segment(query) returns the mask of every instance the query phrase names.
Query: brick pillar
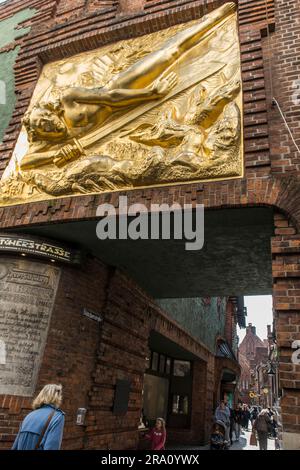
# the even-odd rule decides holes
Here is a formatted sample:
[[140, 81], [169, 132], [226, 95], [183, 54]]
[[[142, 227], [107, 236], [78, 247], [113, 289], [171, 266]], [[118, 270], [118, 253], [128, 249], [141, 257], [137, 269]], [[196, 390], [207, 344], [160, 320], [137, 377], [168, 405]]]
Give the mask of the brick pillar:
[[[107, 299], [102, 311], [104, 317], [100, 339], [92, 376], [93, 382], [89, 392], [89, 411], [86, 430], [85, 449], [108, 449], [112, 450], [129, 449], [136, 449], [138, 445], [138, 428], [142, 404], [142, 395], [144, 375], [146, 367], [146, 358], [149, 354], [148, 345], [149, 325], [145, 317], [147, 305], [134, 289], [132, 284], [118, 274], [113, 274], [107, 286]], [[124, 415], [114, 415], [113, 410], [115, 390], [117, 379], [130, 381], [130, 392], [128, 410]]]
[[279, 354], [279, 386], [282, 390], [281, 409], [282, 413], [283, 433], [283, 445], [285, 450], [294, 449], [300, 449], [300, 364], [293, 364], [292, 359], [293, 348], [291, 348], [293, 341], [300, 340], [300, 236], [296, 235], [296, 231], [282, 214], [275, 214], [275, 236], [272, 240], [273, 272], [273, 298], [275, 313], [275, 324]]

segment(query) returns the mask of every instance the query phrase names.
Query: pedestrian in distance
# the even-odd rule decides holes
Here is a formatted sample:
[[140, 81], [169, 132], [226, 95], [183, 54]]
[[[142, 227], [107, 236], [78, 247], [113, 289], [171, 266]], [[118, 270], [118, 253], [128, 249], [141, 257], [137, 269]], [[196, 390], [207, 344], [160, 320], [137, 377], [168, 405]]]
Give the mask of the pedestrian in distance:
[[233, 433], [235, 430], [235, 412], [233, 408], [229, 406], [230, 416], [230, 443], [232, 446], [233, 442]]
[[250, 417], [251, 425], [253, 428], [253, 424], [257, 417], [259, 412], [258, 411], [258, 410], [256, 406], [254, 406], [251, 412]]
[[221, 401], [219, 406], [216, 409], [214, 419], [215, 417], [215, 421], [222, 421], [225, 426], [225, 439], [227, 443], [228, 447], [230, 444], [230, 409], [226, 405], [224, 401]]
[[235, 440], [238, 441], [239, 441], [241, 432], [241, 428], [242, 412], [241, 407], [240, 405], [236, 405], [234, 411], [234, 424]]
[[259, 449], [262, 450], [267, 450], [268, 444], [268, 434], [271, 422], [267, 409], [263, 409], [258, 415], [256, 419], [253, 424], [253, 430], [257, 432], [259, 444]]
[[241, 423], [243, 428], [248, 431], [249, 427], [250, 413], [248, 406], [249, 405], [244, 404], [243, 406], [242, 413], [242, 423]]
[[65, 419], [63, 411], [59, 409], [62, 402], [62, 386], [54, 384], [47, 384], [40, 392], [34, 400], [32, 405], [33, 411], [28, 414], [20, 425], [20, 428], [13, 445], [12, 450], [59, 450], [61, 446]]
[[151, 441], [151, 450], [165, 450], [166, 434], [165, 420], [162, 418], [158, 418], [157, 417], [155, 426], [149, 433], [145, 435], [145, 438]]

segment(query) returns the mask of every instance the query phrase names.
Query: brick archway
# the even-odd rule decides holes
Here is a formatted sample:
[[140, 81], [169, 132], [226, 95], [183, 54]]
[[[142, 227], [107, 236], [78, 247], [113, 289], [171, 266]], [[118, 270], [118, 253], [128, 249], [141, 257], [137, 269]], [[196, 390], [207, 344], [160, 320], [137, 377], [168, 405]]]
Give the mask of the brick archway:
[[198, 204], [204, 204], [205, 209], [214, 209], [259, 206], [269, 206], [282, 213], [291, 221], [298, 233], [300, 229], [300, 180], [294, 177], [278, 177], [271, 176], [267, 178], [239, 179], [239, 180], [210, 183], [199, 183], [174, 186], [167, 186], [160, 188], [138, 189], [134, 190], [100, 194], [58, 198], [54, 200], [34, 202], [27, 204], [0, 208], [0, 229], [15, 228], [50, 222], [61, 221], [65, 222], [95, 218], [98, 205], [108, 202], [118, 208], [118, 196], [128, 196], [128, 204], [143, 203], [148, 209], [152, 203], [160, 204], [166, 202], [171, 205], [176, 202], [183, 204], [190, 204], [194, 207]]

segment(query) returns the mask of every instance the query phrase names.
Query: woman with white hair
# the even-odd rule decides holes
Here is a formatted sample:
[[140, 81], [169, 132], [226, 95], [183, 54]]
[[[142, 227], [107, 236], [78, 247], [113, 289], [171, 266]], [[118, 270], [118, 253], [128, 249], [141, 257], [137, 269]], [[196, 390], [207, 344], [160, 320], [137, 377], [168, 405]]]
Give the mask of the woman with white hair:
[[12, 450], [60, 450], [64, 426], [64, 414], [59, 408], [62, 402], [62, 385], [50, 384], [45, 386], [34, 400], [32, 405], [33, 411], [27, 415], [21, 424], [18, 434], [13, 445]]

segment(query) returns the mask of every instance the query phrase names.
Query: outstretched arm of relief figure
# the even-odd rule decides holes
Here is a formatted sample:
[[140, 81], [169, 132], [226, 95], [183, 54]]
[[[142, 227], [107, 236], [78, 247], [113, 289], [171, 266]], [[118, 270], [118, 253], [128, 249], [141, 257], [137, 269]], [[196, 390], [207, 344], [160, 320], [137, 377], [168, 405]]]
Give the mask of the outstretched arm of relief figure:
[[122, 72], [112, 77], [107, 86], [109, 90], [116, 89], [135, 89], [149, 86], [153, 81], [166, 72], [169, 67], [176, 62], [177, 59], [188, 50], [198, 44], [210, 29], [236, 10], [236, 5], [232, 2], [228, 2], [202, 18], [197, 24], [177, 33], [171, 38], [164, 42], [159, 49], [149, 54], [142, 58]]
[[67, 106], [73, 106], [74, 103], [96, 104], [118, 108], [119, 107], [124, 107], [150, 100], [158, 99], [166, 95], [177, 83], [177, 78], [176, 74], [172, 72], [165, 77], [155, 81], [151, 87], [140, 89], [119, 89], [107, 90], [104, 88], [87, 89], [78, 87], [71, 88], [62, 99], [63, 103]]

